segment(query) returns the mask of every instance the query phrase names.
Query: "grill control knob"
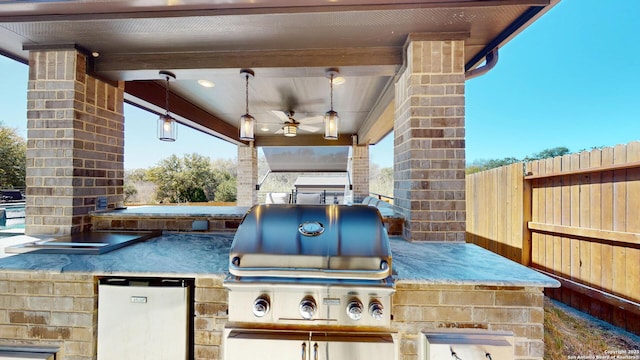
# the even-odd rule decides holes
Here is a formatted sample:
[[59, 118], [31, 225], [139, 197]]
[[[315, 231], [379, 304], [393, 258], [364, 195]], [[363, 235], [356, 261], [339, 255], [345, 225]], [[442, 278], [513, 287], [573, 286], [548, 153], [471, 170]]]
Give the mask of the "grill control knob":
[[262, 295], [255, 299], [255, 300], [253, 304], [253, 314], [257, 317], [262, 317], [266, 315], [269, 311], [270, 309], [270, 304], [268, 296], [264, 295]]
[[377, 320], [381, 320], [383, 319], [383, 315], [384, 313], [382, 304], [378, 301], [377, 300], [373, 300], [369, 305], [369, 312], [373, 319]]
[[347, 313], [347, 314], [351, 320], [360, 320], [364, 311], [362, 303], [358, 300], [356, 299], [352, 299], [348, 304], [346, 309]]
[[301, 300], [299, 307], [300, 313], [303, 318], [307, 320], [309, 320], [313, 317], [315, 313], [317, 308], [316, 303], [313, 297], [309, 296], [307, 296]]

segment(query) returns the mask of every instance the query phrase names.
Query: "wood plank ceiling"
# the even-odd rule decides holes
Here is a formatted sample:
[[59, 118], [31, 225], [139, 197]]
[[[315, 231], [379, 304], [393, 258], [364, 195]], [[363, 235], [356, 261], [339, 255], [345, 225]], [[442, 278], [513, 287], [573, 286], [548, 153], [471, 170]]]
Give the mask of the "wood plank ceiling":
[[[0, 2], [0, 53], [25, 62], [31, 50], [74, 46], [93, 54], [93, 71], [101, 77], [114, 81], [125, 81], [126, 101], [156, 113], [164, 112], [164, 83], [158, 74], [159, 70], [170, 70], [178, 76], [171, 84], [171, 111], [181, 123], [239, 145], [237, 122], [245, 107], [244, 80], [239, 73], [241, 68], [252, 68], [256, 73], [249, 86], [250, 113], [257, 119], [256, 146], [350, 145], [355, 134], [359, 143], [375, 144], [393, 129], [394, 80], [403, 65], [403, 48], [409, 36], [430, 39], [465, 39], [465, 65], [469, 69], [478, 66], [489, 51], [504, 44], [560, 0], [407, 0], [402, 2], [375, 0], [278, 0], [178, 1], [69, 0], [65, 1], [36, 1]], [[273, 111], [294, 111], [296, 119], [305, 124], [305, 119], [322, 115], [330, 108], [330, 89], [325, 70], [336, 66], [346, 82], [334, 86], [334, 108], [341, 116], [339, 141], [323, 140], [319, 123], [310, 123], [296, 138], [286, 138], [279, 133], [283, 122]], [[209, 88], [199, 85], [197, 80], [208, 80], [216, 85]]]

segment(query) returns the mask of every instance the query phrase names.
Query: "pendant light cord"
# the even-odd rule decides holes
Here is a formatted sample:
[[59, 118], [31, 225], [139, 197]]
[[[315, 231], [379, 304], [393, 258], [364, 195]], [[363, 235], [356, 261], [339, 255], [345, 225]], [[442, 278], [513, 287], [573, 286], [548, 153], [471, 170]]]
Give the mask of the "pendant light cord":
[[166, 76], [166, 85], [165, 100], [165, 104], [166, 114], [168, 118], [169, 116], [169, 91], [170, 93], [169, 85], [169, 76]]
[[246, 108], [246, 114], [249, 114], [249, 110], [248, 93], [248, 82], [249, 74], [245, 74], [246, 83], [245, 84], [245, 90]]
[[330, 103], [331, 111], [333, 111], [333, 79], [334, 75], [335, 74], [331, 73], [330, 78]]

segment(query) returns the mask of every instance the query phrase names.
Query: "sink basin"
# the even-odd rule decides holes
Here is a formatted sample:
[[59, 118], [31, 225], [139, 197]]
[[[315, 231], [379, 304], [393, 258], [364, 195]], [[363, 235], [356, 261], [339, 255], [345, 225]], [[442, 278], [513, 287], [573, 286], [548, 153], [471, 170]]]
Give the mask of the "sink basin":
[[12, 246], [5, 248], [5, 253], [25, 253], [29, 252], [40, 253], [84, 254], [101, 254], [109, 252], [137, 242], [142, 241], [158, 236], [159, 234], [155, 232], [86, 232], [51, 238], [46, 238], [33, 242]]

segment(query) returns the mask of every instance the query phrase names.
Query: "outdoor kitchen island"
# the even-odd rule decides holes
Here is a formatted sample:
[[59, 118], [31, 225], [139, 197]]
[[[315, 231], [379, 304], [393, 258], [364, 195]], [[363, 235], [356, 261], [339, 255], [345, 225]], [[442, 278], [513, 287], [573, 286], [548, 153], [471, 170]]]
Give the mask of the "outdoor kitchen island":
[[[195, 359], [224, 359], [224, 329], [227, 322], [228, 292], [222, 285], [228, 273], [228, 257], [233, 234], [225, 233], [169, 233], [101, 255], [22, 254], [0, 259], [0, 350], [9, 349], [13, 346], [52, 347], [59, 349], [56, 360], [95, 359], [97, 351], [98, 295], [98, 280], [103, 277], [128, 277], [193, 279], [195, 284], [193, 304], [193, 352]], [[560, 286], [556, 281], [471, 244], [459, 243], [410, 243], [398, 238], [390, 238], [396, 280], [391, 312], [392, 316], [391, 329], [399, 359], [417, 359], [425, 342], [424, 332], [471, 331], [512, 332], [515, 359], [543, 359], [543, 288]]]

